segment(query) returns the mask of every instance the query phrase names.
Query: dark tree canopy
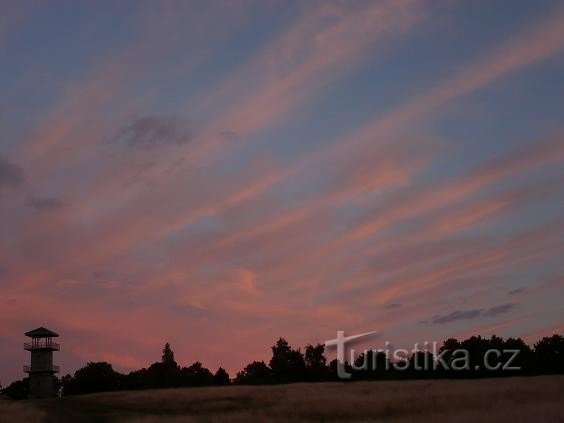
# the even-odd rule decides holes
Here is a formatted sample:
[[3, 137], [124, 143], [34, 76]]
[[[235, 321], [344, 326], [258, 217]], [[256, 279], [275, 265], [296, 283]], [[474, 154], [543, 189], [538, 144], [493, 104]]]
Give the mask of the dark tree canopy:
[[[162, 359], [145, 368], [124, 374], [115, 371], [109, 362], [90, 362], [72, 375], [67, 375], [56, 381], [63, 395], [73, 395], [107, 391], [128, 390], [236, 384], [264, 384], [338, 380], [337, 359], [327, 364], [324, 344], [307, 345], [303, 353], [298, 349], [293, 349], [284, 338], [279, 338], [271, 348], [272, 356], [268, 365], [263, 361], [254, 361], [247, 365], [231, 380], [226, 370], [220, 366], [214, 374], [199, 361], [183, 368], [177, 364], [170, 344], [166, 343], [162, 351]], [[520, 338], [504, 339], [495, 335], [490, 338], [476, 336], [460, 341], [453, 338], [445, 340], [436, 357], [428, 351], [418, 351], [403, 359], [394, 361], [382, 351], [367, 351], [355, 358], [354, 363], [344, 363], [344, 370], [354, 375], [354, 380], [428, 378], [460, 378], [564, 373], [564, 337], [556, 334], [539, 340], [532, 349]], [[493, 363], [506, 362], [513, 354], [506, 351], [517, 351], [511, 364], [517, 368], [512, 370], [486, 369], [482, 365], [487, 353], [493, 349], [504, 352], [498, 357], [494, 357]], [[29, 382], [27, 378], [12, 383], [0, 391], [4, 395], [17, 399], [28, 398]], [[458, 360], [453, 351], [462, 349], [468, 353], [470, 367], [459, 371], [448, 369]], [[393, 366], [402, 364], [406, 368], [400, 371]]]
[[272, 372], [270, 368], [262, 361], [254, 361], [246, 366], [243, 370], [238, 373], [235, 379], [235, 383], [240, 384], [247, 384], [251, 385], [272, 383]]
[[302, 381], [306, 379], [305, 374], [306, 367], [304, 357], [300, 350], [293, 350], [284, 338], [280, 338], [275, 345], [271, 347], [272, 351], [272, 357], [270, 361], [270, 365], [275, 381], [283, 383]]
[[180, 372], [181, 386], [202, 386], [209, 385], [213, 384], [213, 374], [199, 362], [196, 362], [186, 368], [182, 368]]
[[324, 355], [325, 347], [322, 343], [315, 345], [307, 345], [305, 349], [304, 360], [306, 372], [306, 380], [311, 381], [321, 381], [329, 379], [329, 370], [327, 366], [327, 361]]
[[29, 394], [29, 379], [25, 377], [24, 379], [15, 381], [6, 387], [1, 390], [1, 393], [12, 399], [19, 400], [27, 399]]
[[542, 373], [557, 373], [561, 374], [564, 373], [564, 337], [556, 334], [549, 337], [545, 337], [535, 344], [534, 349], [536, 357], [536, 368]]
[[89, 362], [86, 366], [76, 371], [74, 377], [66, 376], [62, 379], [64, 394], [69, 395], [84, 394], [98, 392], [119, 390], [121, 387], [121, 380], [122, 376], [114, 370], [111, 364], [106, 362]]

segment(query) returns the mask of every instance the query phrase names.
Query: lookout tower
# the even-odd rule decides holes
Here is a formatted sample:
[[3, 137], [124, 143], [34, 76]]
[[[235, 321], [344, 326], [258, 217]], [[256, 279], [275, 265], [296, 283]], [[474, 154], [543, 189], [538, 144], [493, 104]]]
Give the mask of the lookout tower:
[[58, 334], [43, 327], [41, 327], [25, 333], [26, 336], [31, 338], [31, 343], [24, 343], [24, 349], [31, 352], [31, 362], [29, 366], [24, 366], [23, 371], [29, 374], [29, 398], [45, 398], [55, 396], [55, 382], [54, 374], [59, 372], [59, 366], [53, 365], [53, 351], [59, 351], [60, 347], [58, 343], [55, 342], [51, 339], [60, 336]]

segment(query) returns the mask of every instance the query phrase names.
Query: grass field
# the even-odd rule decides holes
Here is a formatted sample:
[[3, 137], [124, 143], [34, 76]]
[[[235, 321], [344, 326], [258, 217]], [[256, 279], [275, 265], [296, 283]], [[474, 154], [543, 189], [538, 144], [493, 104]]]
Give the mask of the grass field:
[[238, 386], [108, 393], [49, 400], [15, 401], [0, 401], [0, 422], [100, 422], [109, 421], [132, 422], [250, 422], [323, 421], [450, 422], [564, 422], [564, 376], [541, 376], [537, 377], [473, 380], [400, 381], [300, 384], [273, 386]]

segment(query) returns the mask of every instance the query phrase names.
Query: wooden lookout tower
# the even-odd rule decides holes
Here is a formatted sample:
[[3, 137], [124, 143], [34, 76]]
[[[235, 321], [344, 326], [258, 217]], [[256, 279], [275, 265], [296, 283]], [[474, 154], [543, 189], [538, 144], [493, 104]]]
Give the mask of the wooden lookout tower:
[[29, 366], [24, 366], [23, 371], [29, 374], [29, 398], [46, 398], [55, 396], [55, 381], [54, 374], [59, 372], [59, 366], [53, 365], [53, 351], [59, 351], [60, 347], [58, 343], [54, 342], [52, 338], [59, 337], [58, 334], [43, 327], [41, 327], [25, 333], [26, 336], [31, 338], [31, 343], [24, 343], [24, 349], [31, 352], [31, 361]]

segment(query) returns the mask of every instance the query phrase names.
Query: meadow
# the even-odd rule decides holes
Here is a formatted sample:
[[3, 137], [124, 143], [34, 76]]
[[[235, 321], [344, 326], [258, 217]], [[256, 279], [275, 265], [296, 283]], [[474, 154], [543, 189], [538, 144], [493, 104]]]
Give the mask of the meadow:
[[337, 421], [364, 422], [372, 421], [399, 422], [564, 422], [564, 376], [536, 376], [465, 380], [434, 380], [382, 381], [343, 383], [307, 383], [267, 386], [236, 386], [174, 389], [104, 393], [45, 400], [11, 401], [0, 401], [0, 422], [145, 422], [259, 422], [264, 421], [333, 422]]

